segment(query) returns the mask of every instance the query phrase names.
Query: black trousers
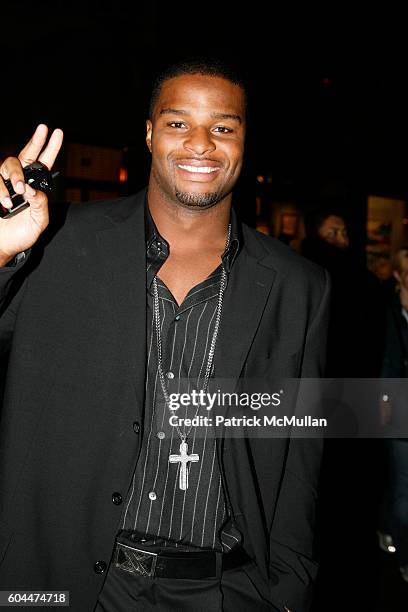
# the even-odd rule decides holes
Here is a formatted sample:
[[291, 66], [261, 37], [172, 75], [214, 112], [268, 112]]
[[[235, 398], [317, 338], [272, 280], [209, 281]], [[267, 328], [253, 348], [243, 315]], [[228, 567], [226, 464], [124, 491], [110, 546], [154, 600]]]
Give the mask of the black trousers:
[[251, 562], [243, 566], [222, 572], [220, 578], [202, 579], [186, 579], [148, 578], [127, 572], [111, 564], [94, 612], [281, 612], [268, 600], [268, 586], [261, 577], [255, 564]]

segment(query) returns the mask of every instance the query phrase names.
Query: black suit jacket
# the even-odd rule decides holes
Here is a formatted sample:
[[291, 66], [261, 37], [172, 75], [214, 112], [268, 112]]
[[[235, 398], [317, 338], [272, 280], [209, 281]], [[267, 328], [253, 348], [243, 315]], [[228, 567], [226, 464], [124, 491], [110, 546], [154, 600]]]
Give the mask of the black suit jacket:
[[[106, 577], [94, 572], [94, 565], [99, 559], [109, 563], [122, 509], [111, 502], [113, 491], [126, 496], [141, 445], [133, 424], [143, 420], [146, 355], [146, 308], [144, 206], [145, 192], [121, 200], [71, 205], [57, 230], [50, 227], [23, 265], [0, 269], [1, 348], [11, 350], [0, 432], [0, 589], [70, 589], [73, 610], [90, 612]], [[290, 251], [285, 245], [242, 225], [244, 244], [233, 266], [225, 296], [215, 361], [218, 378], [256, 377], [261, 372], [270, 377], [317, 377], [321, 374], [325, 348], [328, 281], [326, 272]], [[286, 607], [297, 612], [309, 609], [311, 583], [318, 569], [313, 558], [314, 513], [321, 447], [320, 441], [303, 439], [227, 439], [218, 441], [219, 456], [235, 519], [243, 535], [243, 544], [263, 575], [258, 586], [280, 611]]]

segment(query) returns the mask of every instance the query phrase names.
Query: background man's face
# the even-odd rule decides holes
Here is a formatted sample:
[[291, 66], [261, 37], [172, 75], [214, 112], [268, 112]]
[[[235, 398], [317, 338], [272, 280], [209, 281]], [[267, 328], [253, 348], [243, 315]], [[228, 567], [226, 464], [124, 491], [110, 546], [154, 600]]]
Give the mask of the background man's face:
[[222, 78], [200, 75], [182, 75], [165, 81], [154, 110], [152, 120], [147, 122], [147, 143], [152, 155], [151, 180], [155, 181], [160, 190], [167, 199], [189, 208], [208, 208], [216, 204], [230, 194], [238, 178], [242, 164], [245, 134], [245, 95], [241, 87]]
[[349, 240], [345, 223], [343, 219], [335, 215], [331, 215], [325, 219], [318, 229], [318, 235], [327, 242], [339, 248], [346, 249], [349, 245]]

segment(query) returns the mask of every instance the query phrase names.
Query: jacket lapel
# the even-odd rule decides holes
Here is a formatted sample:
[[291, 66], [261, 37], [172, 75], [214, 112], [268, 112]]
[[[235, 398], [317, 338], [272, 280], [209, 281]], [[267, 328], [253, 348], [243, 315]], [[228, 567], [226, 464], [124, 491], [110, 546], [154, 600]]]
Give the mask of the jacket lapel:
[[244, 245], [232, 268], [224, 296], [223, 311], [215, 355], [214, 374], [216, 378], [238, 379], [242, 370], [268, 299], [276, 273], [272, 266], [269, 254], [248, 233], [244, 232]]
[[112, 208], [105, 217], [105, 225], [96, 233], [100, 258], [100, 265], [105, 281], [107, 298], [110, 302], [113, 322], [117, 327], [123, 348], [123, 354], [128, 362], [139, 410], [143, 413], [146, 359], [146, 257], [144, 221], [144, 205], [145, 191], [124, 200], [113, 204]]

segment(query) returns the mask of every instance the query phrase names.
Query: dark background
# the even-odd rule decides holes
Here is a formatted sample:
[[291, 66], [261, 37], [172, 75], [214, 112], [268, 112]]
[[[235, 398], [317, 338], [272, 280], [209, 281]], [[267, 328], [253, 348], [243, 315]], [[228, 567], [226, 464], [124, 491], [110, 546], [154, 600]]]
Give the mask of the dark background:
[[329, 8], [298, 7], [286, 3], [285, 9], [259, 2], [252, 2], [241, 7], [234, 3], [185, 3], [82, 1], [65, 2], [55, 1], [9, 3], [1, 9], [1, 30], [2, 78], [0, 151], [9, 143], [21, 145], [39, 122], [64, 129], [67, 141], [106, 146], [129, 147], [129, 191], [137, 189], [146, 183], [149, 160], [144, 143], [145, 120], [150, 88], [154, 74], [171, 61], [193, 54], [220, 55], [236, 61], [248, 79], [251, 98], [251, 121], [247, 145], [247, 162], [240, 186], [247, 202], [243, 212], [251, 222], [253, 202], [248, 207], [248, 195], [254, 191], [256, 174], [270, 174], [273, 178], [273, 197], [307, 202], [329, 195], [342, 196], [351, 214], [351, 234], [357, 247], [365, 233], [367, 193], [406, 199], [407, 84], [405, 19], [391, 8], [365, 9], [360, 15], [357, 8], [330, 4]]

